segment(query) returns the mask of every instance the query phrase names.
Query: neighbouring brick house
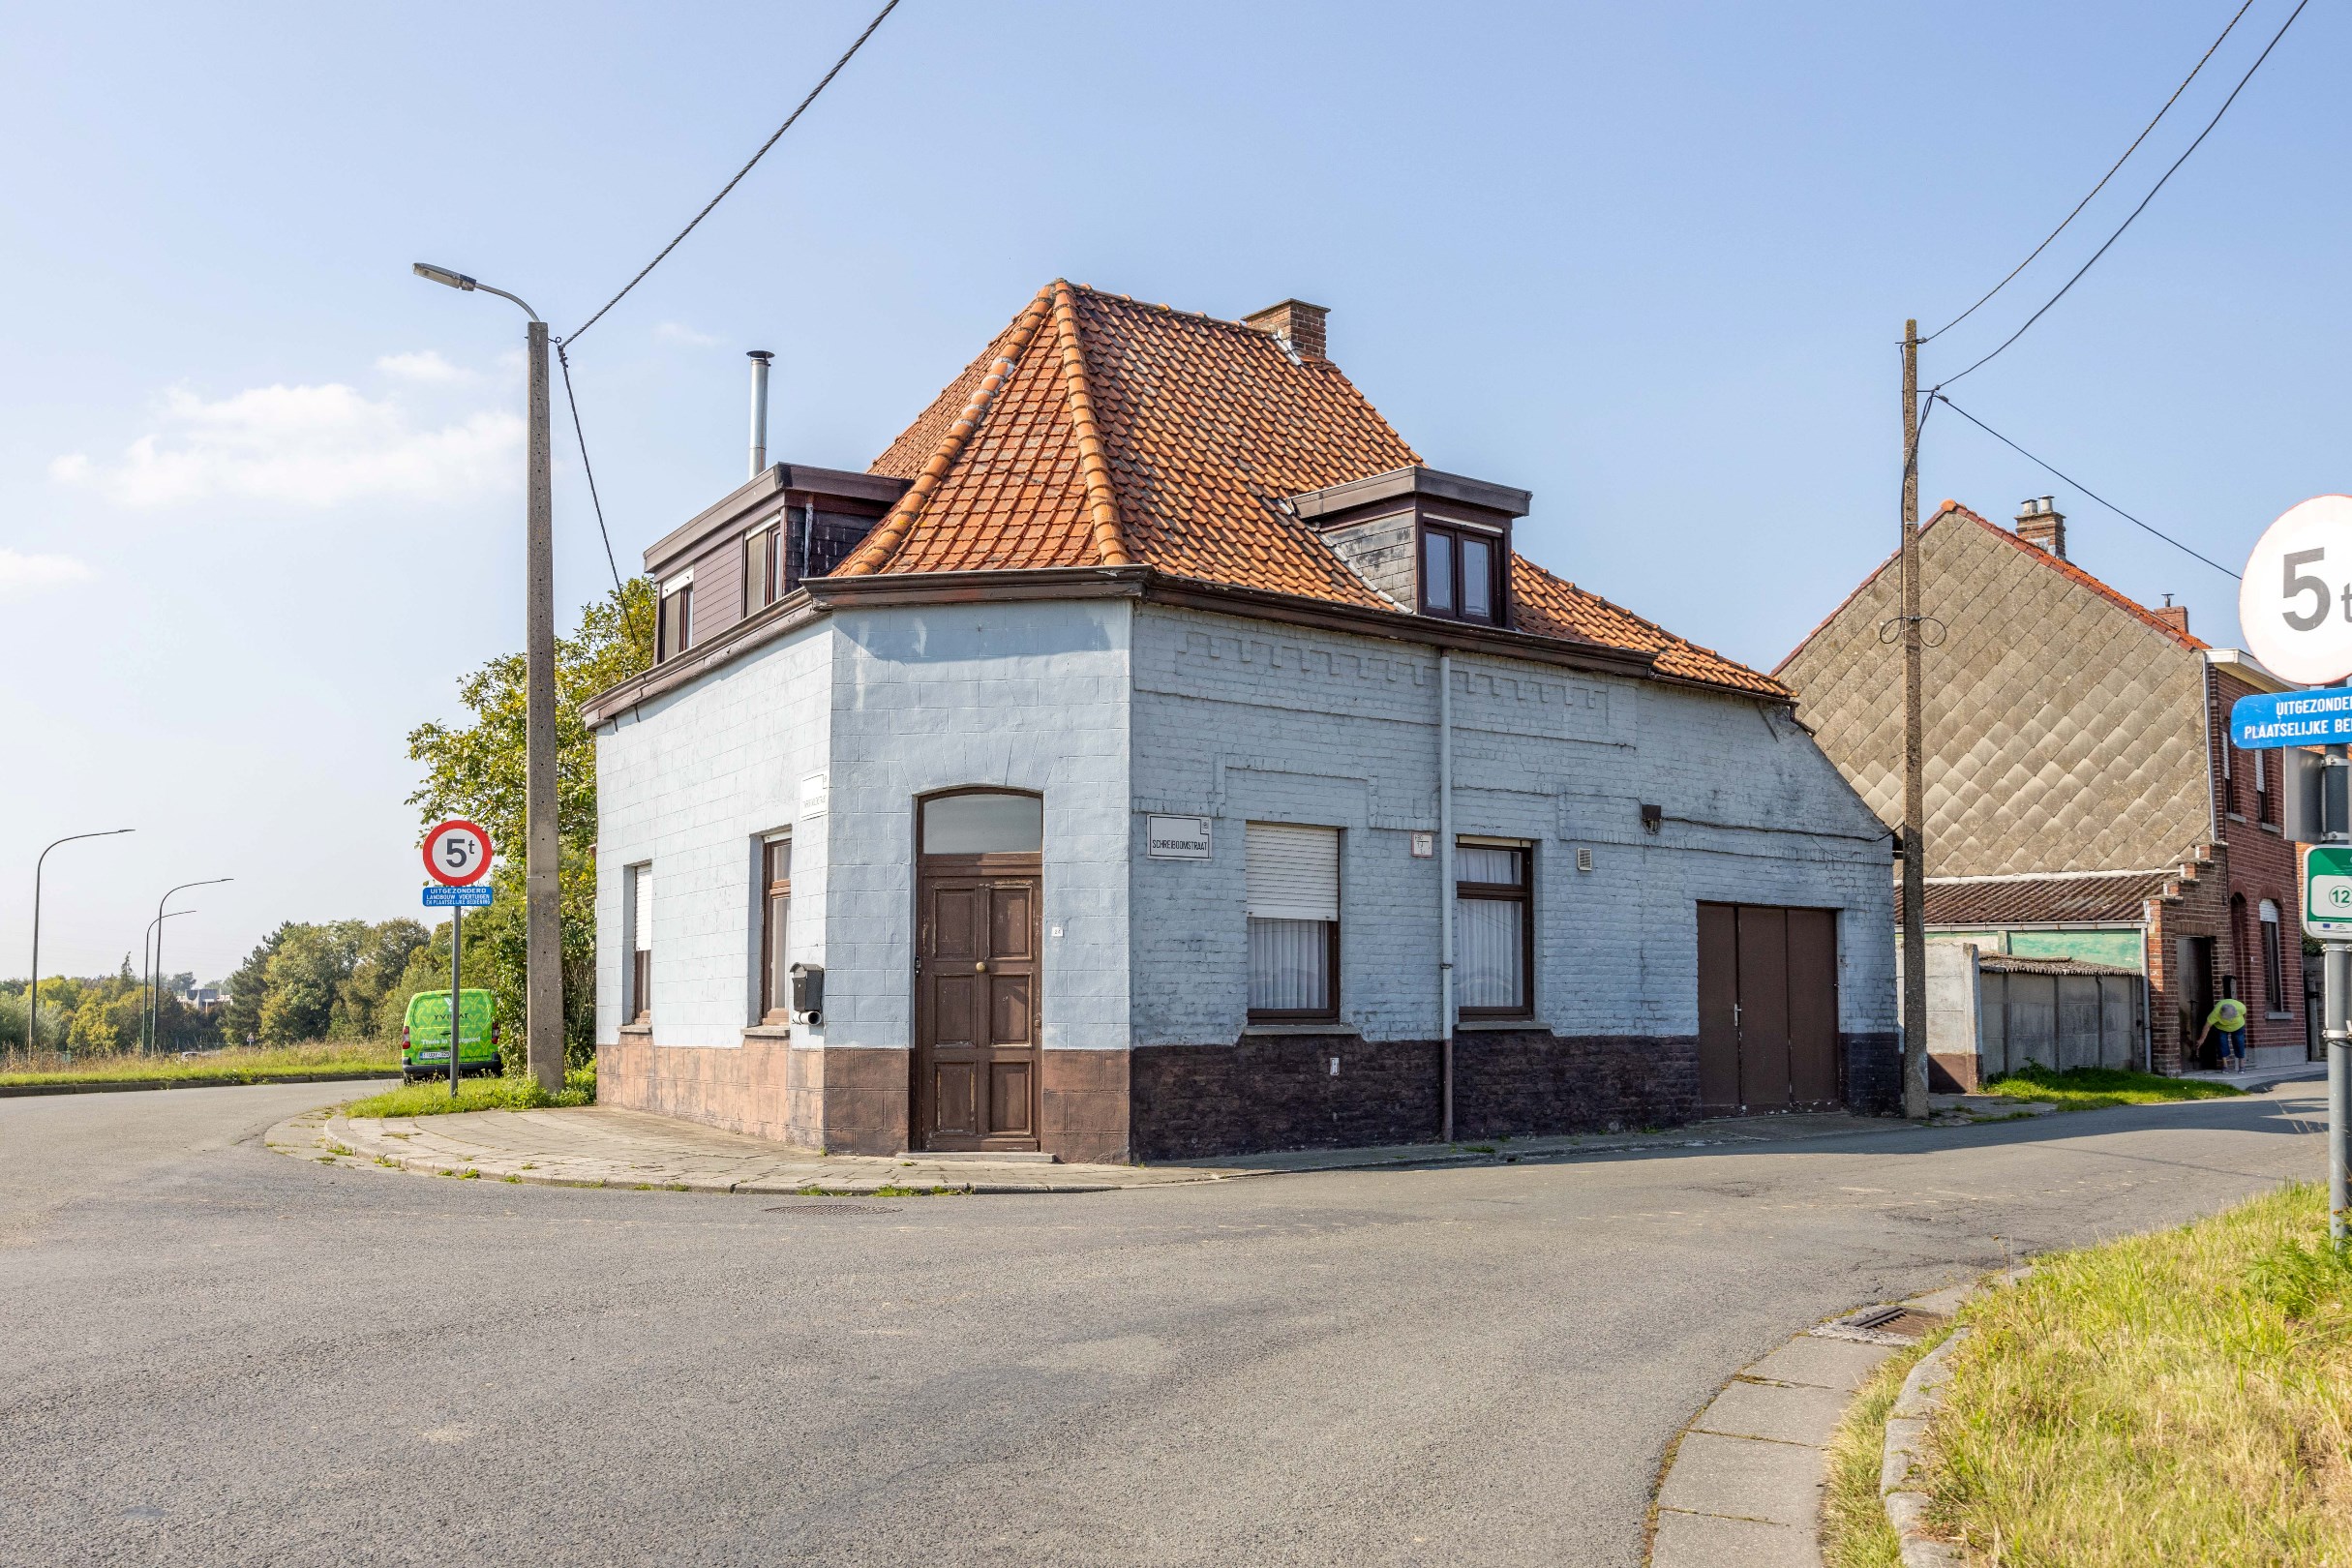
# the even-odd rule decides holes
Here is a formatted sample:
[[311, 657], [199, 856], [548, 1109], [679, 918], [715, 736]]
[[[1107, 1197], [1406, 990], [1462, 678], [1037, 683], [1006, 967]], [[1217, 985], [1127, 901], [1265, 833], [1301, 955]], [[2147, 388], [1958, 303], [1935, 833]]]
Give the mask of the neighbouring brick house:
[[[2179, 1072], [2222, 979], [2233, 980], [2249, 1009], [2249, 1054], [2256, 1063], [2302, 1060], [2307, 1049], [2296, 847], [2282, 837], [2270, 758], [2227, 743], [2227, 710], [2240, 695], [2288, 688], [2243, 652], [2214, 648], [2189, 633], [2186, 608], [2140, 606], [2066, 558], [2065, 519], [2044, 498], [2027, 503], [2011, 532], [1948, 500], [1921, 531], [1922, 608], [1931, 644], [1925, 655], [1926, 919], [1932, 940], [1972, 941], [1986, 952], [2130, 968], [2149, 983], [2143, 1056], [2157, 1071]], [[1798, 714], [1882, 819], [1900, 820], [1901, 646], [1878, 635], [1900, 611], [1900, 564], [1891, 556], [1774, 673], [1798, 693]]]
[[839, 1151], [1040, 1149], [1065, 1159], [1118, 1160], [1436, 1137], [1472, 1136], [1668, 1123], [1715, 1110], [1888, 1101], [1896, 1090], [1886, 833], [1793, 717], [1787, 688], [1539, 569], [1510, 549], [1526, 492], [1429, 468], [1326, 356], [1324, 311], [1292, 301], [1236, 323], [1056, 283], [1038, 296], [865, 472], [772, 465], [646, 553], [660, 599], [660, 662], [588, 705], [599, 751], [599, 1099]]

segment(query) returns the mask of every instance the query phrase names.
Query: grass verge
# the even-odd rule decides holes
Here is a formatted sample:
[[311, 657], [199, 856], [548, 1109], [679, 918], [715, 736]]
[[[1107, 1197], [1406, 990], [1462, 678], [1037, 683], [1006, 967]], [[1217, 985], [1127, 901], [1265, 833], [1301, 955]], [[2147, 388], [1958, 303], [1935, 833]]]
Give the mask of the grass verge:
[[1827, 1452], [1821, 1540], [1824, 1568], [1901, 1568], [1900, 1540], [1886, 1517], [1880, 1492], [1885, 1423], [1908, 1374], [1915, 1363], [1946, 1336], [1941, 1331], [1885, 1360], [1854, 1397], [1832, 1436]]
[[1938, 1527], [1990, 1564], [2144, 1568], [2149, 1564], [2352, 1564], [2352, 1263], [2327, 1248], [2323, 1193], [2298, 1185], [2183, 1227], [2044, 1258], [2020, 1285], [1983, 1295], [1963, 1312], [1975, 1334], [1954, 1353], [1946, 1406], [1935, 1425], [1929, 1474]]
[[177, 1055], [83, 1056], [70, 1062], [49, 1052], [31, 1060], [30, 1065], [0, 1072], [0, 1086], [136, 1081], [196, 1081], [255, 1082], [297, 1074], [348, 1071], [398, 1071], [400, 1058], [397, 1043], [360, 1042], [321, 1042], [295, 1046], [226, 1049], [184, 1060]]
[[2239, 1097], [2245, 1092], [2234, 1086], [2216, 1082], [2169, 1077], [2133, 1070], [2087, 1068], [2057, 1071], [2034, 1064], [1984, 1083], [1981, 1092], [2026, 1101], [2051, 1103], [2063, 1110], [2083, 1110], [2117, 1105]]
[[445, 1079], [426, 1080], [355, 1101], [342, 1108], [346, 1116], [386, 1118], [495, 1109], [526, 1109], [575, 1106], [592, 1103], [595, 1097], [595, 1069], [591, 1066], [569, 1070], [563, 1090], [548, 1094], [529, 1074], [512, 1072], [502, 1077], [474, 1077], [462, 1080], [459, 1093], [452, 1097]]

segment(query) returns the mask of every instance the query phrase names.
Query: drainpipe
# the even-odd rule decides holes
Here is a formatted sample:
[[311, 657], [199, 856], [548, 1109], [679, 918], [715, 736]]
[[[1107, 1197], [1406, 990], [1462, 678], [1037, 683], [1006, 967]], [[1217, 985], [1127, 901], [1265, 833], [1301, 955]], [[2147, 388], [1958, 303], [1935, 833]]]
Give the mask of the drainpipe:
[[1441, 1142], [1455, 1141], [1455, 933], [1453, 918], [1456, 890], [1452, 786], [1451, 692], [1451, 652], [1440, 649], [1438, 656], [1438, 857], [1440, 868], [1440, 934], [1439, 999], [1441, 1021]]

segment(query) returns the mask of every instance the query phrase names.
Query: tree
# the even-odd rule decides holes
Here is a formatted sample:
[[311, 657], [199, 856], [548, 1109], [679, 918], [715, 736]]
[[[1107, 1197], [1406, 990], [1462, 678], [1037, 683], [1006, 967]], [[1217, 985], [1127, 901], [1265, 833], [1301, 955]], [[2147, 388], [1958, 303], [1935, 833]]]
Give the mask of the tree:
[[219, 1014], [222, 1033], [230, 1044], [245, 1044], [259, 1039], [260, 1010], [267, 991], [266, 974], [269, 961], [294, 924], [289, 920], [256, 946], [226, 982], [228, 996]]
[[[467, 962], [482, 943], [507, 1040], [520, 1046], [527, 971], [524, 852], [526, 771], [526, 661], [519, 652], [495, 658], [461, 681], [460, 696], [473, 721], [461, 727], [422, 724], [408, 736], [410, 759], [425, 765], [424, 782], [410, 798], [427, 826], [451, 814], [471, 819], [489, 830], [501, 857], [491, 877], [497, 902], [466, 921]], [[638, 578], [585, 609], [576, 634], [556, 643], [558, 870], [566, 1040], [575, 1062], [593, 1056], [595, 841], [597, 828], [594, 739], [580, 710], [584, 700], [649, 668], [654, 607], [649, 580]], [[445, 973], [447, 937], [437, 936]]]
[[264, 978], [265, 990], [259, 1010], [259, 1038], [266, 1044], [291, 1044], [331, 1038], [343, 990], [357, 962], [359, 945], [369, 930], [365, 921], [346, 920], [324, 924], [291, 923], [282, 929], [280, 943], [267, 963]]

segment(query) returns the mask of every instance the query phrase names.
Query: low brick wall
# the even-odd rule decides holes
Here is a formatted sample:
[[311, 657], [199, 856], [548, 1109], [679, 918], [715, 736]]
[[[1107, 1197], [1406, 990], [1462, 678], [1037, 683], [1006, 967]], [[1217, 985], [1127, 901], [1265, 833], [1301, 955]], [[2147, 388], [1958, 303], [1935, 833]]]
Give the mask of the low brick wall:
[[792, 1049], [782, 1037], [748, 1033], [739, 1046], [703, 1047], [658, 1046], [645, 1030], [623, 1030], [618, 1042], [598, 1046], [598, 1102], [658, 1113], [794, 1145], [841, 1153], [892, 1155], [908, 1147], [909, 1058], [903, 1049]]
[[1684, 1123], [1699, 1115], [1698, 1048], [1696, 1037], [1558, 1037], [1545, 1030], [1477, 1031], [1460, 1033], [1456, 1040], [1456, 1131], [1458, 1139], [1606, 1131]]

